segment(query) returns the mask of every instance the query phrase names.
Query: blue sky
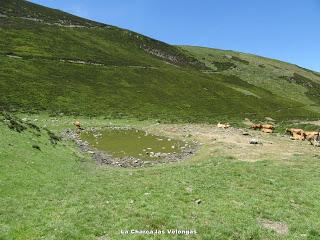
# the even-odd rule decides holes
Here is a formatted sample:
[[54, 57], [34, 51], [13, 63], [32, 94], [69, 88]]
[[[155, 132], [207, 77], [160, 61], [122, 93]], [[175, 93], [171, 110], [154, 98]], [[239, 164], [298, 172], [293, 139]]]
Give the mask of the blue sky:
[[66, 11], [86, 18], [129, 29], [171, 44], [206, 46], [215, 48], [235, 50], [278, 59], [297, 64], [320, 72], [320, 0], [314, 0], [32, 0], [32, 2]]

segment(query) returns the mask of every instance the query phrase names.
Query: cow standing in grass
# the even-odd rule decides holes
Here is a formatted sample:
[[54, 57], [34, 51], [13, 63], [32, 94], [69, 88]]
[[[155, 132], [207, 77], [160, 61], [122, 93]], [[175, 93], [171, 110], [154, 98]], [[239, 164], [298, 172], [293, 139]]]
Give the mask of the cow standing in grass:
[[74, 124], [76, 128], [76, 132], [79, 133], [82, 131], [80, 130], [85, 130], [81, 127], [81, 123], [79, 121], [75, 121]]

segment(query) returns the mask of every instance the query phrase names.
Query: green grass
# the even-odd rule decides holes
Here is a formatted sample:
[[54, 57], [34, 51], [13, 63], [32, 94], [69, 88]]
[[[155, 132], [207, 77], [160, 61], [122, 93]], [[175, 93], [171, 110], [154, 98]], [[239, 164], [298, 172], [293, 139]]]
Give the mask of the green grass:
[[[229, 121], [238, 122], [247, 117], [251, 119], [262, 119], [267, 116], [280, 120], [297, 119], [314, 119], [320, 116], [318, 106], [310, 98], [303, 93], [304, 87], [297, 83], [291, 84], [283, 78], [281, 87], [287, 91], [295, 91], [302, 94], [295, 98], [292, 94], [280, 94], [271, 87], [279, 83], [275, 78], [271, 85], [268, 76], [271, 67], [259, 68], [253, 75], [251, 60], [231, 54], [230, 61], [223, 61], [213, 53], [206, 53], [212, 65], [203, 62], [188, 48], [184, 49], [166, 44], [130, 31], [97, 23], [26, 2], [5, 0], [0, 2], [0, 11], [7, 16], [0, 19], [0, 81], [1, 91], [6, 94], [0, 95], [0, 107], [7, 110], [30, 111], [48, 111], [57, 114], [61, 113], [79, 115], [149, 119], [174, 122], [206, 122]], [[249, 78], [258, 75], [267, 78], [270, 86], [248, 81], [244, 74]], [[237, 70], [239, 66], [247, 67], [239, 75], [223, 73]], [[219, 73], [202, 73], [214, 66]], [[84, 28], [69, 28], [68, 24], [82, 25]], [[20, 17], [43, 19], [43, 22], [25, 19]], [[66, 21], [62, 26], [54, 25], [62, 19]], [[310, 74], [311, 72], [299, 69]], [[69, 61], [81, 61], [76, 63]]]
[[319, 104], [320, 102], [320, 82], [316, 82], [312, 81], [312, 79], [307, 78], [298, 74], [294, 73], [292, 77], [285, 77], [285, 79], [289, 82], [293, 84], [297, 84], [307, 89], [306, 95], [316, 103]]
[[[97, 166], [89, 157], [78, 152], [71, 143], [62, 142], [52, 146], [43, 128], [41, 136], [36, 137], [29, 129], [21, 133], [15, 132], [2, 123], [0, 125], [1, 140], [0, 163], [1, 170], [0, 179], [0, 239], [97, 239], [102, 236], [112, 239], [186, 239], [185, 236], [120, 236], [120, 229], [196, 229], [198, 234], [187, 239], [258, 239], [317, 239], [320, 233], [319, 229], [320, 199], [318, 188], [320, 177], [315, 169], [319, 169], [319, 159], [297, 156], [284, 163], [275, 158], [253, 163], [239, 162], [229, 158], [205, 157], [205, 147], [198, 157], [181, 163], [142, 169], [121, 169]], [[257, 222], [260, 218], [286, 222], [290, 228], [289, 236], [282, 237], [273, 232], [261, 228]], [[51, 119], [44, 116], [29, 116], [29, 119], [37, 118], [37, 126], [47, 125], [51, 129], [62, 129], [71, 125], [72, 119], [67, 117]], [[109, 120], [83, 119], [87, 124], [97, 125], [110, 122]], [[132, 120], [130, 124], [146, 125], [151, 123], [136, 122]], [[115, 124], [127, 124], [128, 122], [111, 120]], [[32, 144], [40, 145], [41, 151], [32, 148]], [[201, 205], [194, 202], [198, 199], [202, 199]], [[188, 192], [186, 188], [192, 188], [192, 192]]]
[[[194, 55], [198, 60], [203, 62], [206, 66], [215, 71], [218, 71], [226, 77], [233, 75], [257, 87], [266, 89], [276, 95], [300, 102], [304, 104], [306, 109], [308, 109], [319, 112], [319, 98], [318, 93], [319, 91], [320, 77], [319, 73], [291, 64], [250, 54], [248, 54], [226, 50], [213, 49], [201, 47], [181, 46], [180, 48], [188, 51]], [[225, 66], [224, 68], [219, 69], [218, 65]], [[290, 79], [296, 79], [296, 81], [290, 81]], [[210, 70], [205, 72], [210, 74]]]
[[[1, 18], [0, 25], [0, 33], [2, 37], [0, 44], [0, 52], [4, 54], [16, 54], [28, 58], [54, 59], [56, 60], [65, 59], [89, 61], [111, 65], [123, 66], [123, 65], [164, 64], [160, 59], [179, 65], [187, 66], [200, 69], [205, 66], [185, 51], [164, 43], [131, 31], [77, 17], [67, 13], [45, 7], [25, 1], [19, 0], [4, 0], [0, 2], [0, 12], [6, 16]], [[153, 56], [159, 56], [155, 59], [146, 53], [152, 50]], [[80, 28], [69, 28], [70, 25], [82, 26]]]
[[0, 6], [0, 11], [4, 14], [8, 16], [25, 17], [44, 20], [49, 23], [54, 23], [62, 20], [69, 24], [90, 26], [102, 26], [103, 24], [83, 19], [67, 13], [45, 7], [39, 7], [39, 5], [30, 2], [18, 0], [2, 0]]
[[[0, 116], [0, 240], [63, 239], [202, 239], [234, 240], [261, 239], [320, 239], [320, 228], [319, 155], [305, 156], [297, 155], [285, 161], [266, 158], [254, 163], [240, 162], [228, 156], [220, 157], [209, 156], [209, 146], [205, 145], [194, 158], [178, 163], [139, 169], [123, 169], [99, 166], [87, 155], [80, 152], [73, 143], [59, 140], [58, 132], [71, 127], [76, 118], [87, 127], [112, 125], [129, 126], [141, 128], [162, 122], [209, 122], [228, 121], [234, 126], [239, 126], [244, 118], [261, 121], [266, 117], [274, 117], [282, 130], [289, 126], [301, 126], [309, 130], [316, 126], [293, 124], [292, 119], [308, 120], [319, 118], [318, 94], [319, 74], [287, 63], [236, 52], [192, 47], [175, 47], [127, 30], [86, 20], [75, 16], [19, 0], [1, 0], [0, 12], [8, 17], [0, 17], [0, 108], [18, 112], [19, 118], [8, 115]], [[120, 236], [120, 229], [172, 229], [196, 229], [199, 234], [192, 236]], [[289, 227], [289, 235], [282, 237], [259, 226], [258, 219], [286, 222]], [[87, 64], [73, 63], [69, 61], [82, 61]], [[68, 27], [81, 24], [82, 28]], [[200, 198], [201, 204], [195, 203]]]
[[[138, 69], [122, 67], [112, 68], [96, 66], [69, 64], [47, 61], [12, 59], [5, 57], [0, 57], [2, 68], [0, 74], [1, 84], [6, 93], [0, 96], [0, 104], [10, 109], [14, 108], [40, 111], [47, 110], [58, 113], [62, 112], [70, 114], [99, 115], [118, 117], [136, 117], [142, 119], [151, 118], [169, 121], [214, 122], [225, 118], [241, 119], [245, 117], [258, 118], [269, 116], [279, 119], [300, 118], [312, 118], [317, 115], [302, 108], [302, 103], [291, 101], [249, 84], [234, 77], [225, 77], [219, 74], [208, 76], [198, 72], [168, 66], [157, 69]], [[260, 98], [239, 91], [234, 87], [252, 91]], [[297, 111], [290, 113], [289, 109], [299, 107]]]

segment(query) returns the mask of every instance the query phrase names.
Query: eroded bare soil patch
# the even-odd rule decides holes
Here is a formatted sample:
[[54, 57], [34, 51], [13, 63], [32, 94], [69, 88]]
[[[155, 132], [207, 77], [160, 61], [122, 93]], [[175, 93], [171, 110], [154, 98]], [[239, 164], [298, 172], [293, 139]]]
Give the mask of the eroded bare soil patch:
[[[209, 155], [214, 156], [229, 156], [242, 161], [254, 162], [260, 160], [273, 159], [285, 161], [295, 156], [300, 155], [308, 157], [315, 157], [320, 156], [320, 149], [311, 145], [306, 141], [292, 141], [288, 135], [275, 134], [269, 134], [257, 131], [246, 129], [233, 128], [223, 129], [218, 128], [214, 125], [200, 124], [169, 124], [165, 125], [161, 124], [157, 124], [144, 128], [151, 132], [179, 138], [192, 138], [200, 142], [208, 148]], [[249, 143], [251, 139], [256, 139], [260, 144], [253, 145]]]
[[265, 219], [261, 219], [257, 221], [259, 222], [259, 223], [263, 228], [274, 231], [280, 235], [287, 235], [289, 233], [289, 229], [287, 224], [283, 222], [277, 222]]

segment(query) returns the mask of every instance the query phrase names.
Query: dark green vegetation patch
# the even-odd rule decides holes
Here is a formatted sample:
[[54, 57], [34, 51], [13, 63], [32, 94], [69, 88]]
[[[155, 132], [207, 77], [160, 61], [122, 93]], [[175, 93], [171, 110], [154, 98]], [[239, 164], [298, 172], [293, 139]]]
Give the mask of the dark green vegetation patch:
[[240, 63], [244, 64], [249, 65], [249, 61], [248, 61], [236, 56], [232, 56], [232, 58], [231, 59]]
[[5, 112], [1, 113], [0, 114], [1, 116], [2, 114], [3, 119], [2, 119], [5, 124], [12, 130], [16, 131], [16, 132], [20, 133], [26, 130], [27, 128], [27, 126], [19, 119]]
[[23, 120], [13, 115], [3, 111], [1, 111], [0, 114], [0, 122], [2, 122], [10, 129], [16, 132], [21, 133], [25, 132], [25, 131], [29, 132], [33, 134], [33, 136], [40, 137], [42, 136], [42, 130], [44, 130], [47, 134], [49, 138], [50, 143], [54, 145], [56, 145], [60, 140], [61, 142], [61, 137], [57, 135], [53, 132], [50, 130], [46, 128], [42, 128], [31, 122], [27, 120]]
[[230, 62], [224, 62], [212, 61], [212, 65], [213, 63], [214, 65], [217, 69], [218, 72], [223, 71], [234, 68], [235, 66], [236, 68], [236, 65]]
[[291, 77], [286, 77], [288, 76], [282, 77], [292, 84], [297, 84], [301, 86], [302, 86], [308, 90], [306, 93], [306, 94], [310, 99], [319, 104], [320, 104], [320, 83], [315, 82], [310, 79], [296, 73], [293, 73], [295, 74]]

